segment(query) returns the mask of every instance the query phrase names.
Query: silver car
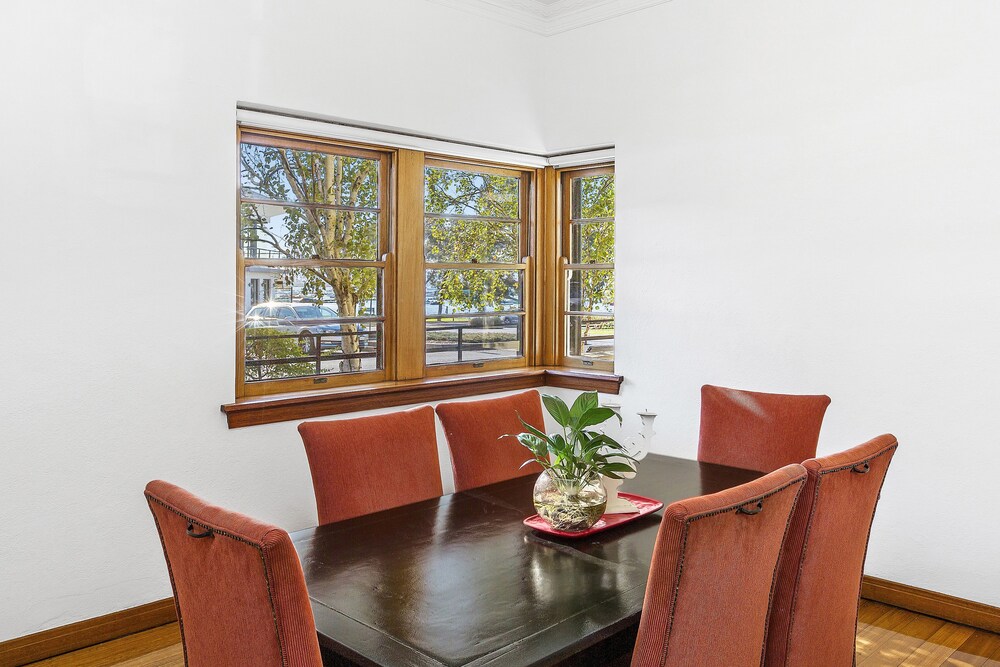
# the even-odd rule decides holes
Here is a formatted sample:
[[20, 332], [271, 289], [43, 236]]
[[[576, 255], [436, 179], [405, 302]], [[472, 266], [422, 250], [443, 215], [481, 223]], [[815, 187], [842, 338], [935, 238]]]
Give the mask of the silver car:
[[[321, 349], [341, 349], [341, 341], [341, 329], [337, 312], [330, 307], [304, 302], [267, 302], [255, 305], [247, 312], [245, 320], [247, 329], [265, 328], [297, 335], [300, 345], [306, 353], [314, 354], [317, 341]], [[368, 345], [368, 336], [362, 333], [358, 337], [359, 347], [363, 348]], [[364, 327], [357, 323], [357, 332], [364, 332]]]

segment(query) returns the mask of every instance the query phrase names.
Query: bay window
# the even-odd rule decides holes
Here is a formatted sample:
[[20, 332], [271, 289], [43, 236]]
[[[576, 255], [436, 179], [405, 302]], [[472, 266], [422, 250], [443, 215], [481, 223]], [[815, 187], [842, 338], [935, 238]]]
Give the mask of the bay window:
[[[223, 406], [232, 426], [363, 409], [367, 404], [353, 388], [386, 404], [406, 404], [408, 391], [443, 397], [440, 387], [455, 386], [457, 395], [549, 384], [617, 391], [619, 376], [582, 375], [562, 365], [612, 371], [614, 354], [614, 177], [612, 166], [557, 171], [552, 167], [520, 167], [424, 153], [416, 150], [365, 145], [240, 126], [238, 137], [239, 155], [236, 404]], [[275, 414], [256, 414], [251, 406], [267, 404]], [[486, 379], [480, 390], [473, 385], [477, 373]], [[322, 408], [300, 407], [324, 401]]]

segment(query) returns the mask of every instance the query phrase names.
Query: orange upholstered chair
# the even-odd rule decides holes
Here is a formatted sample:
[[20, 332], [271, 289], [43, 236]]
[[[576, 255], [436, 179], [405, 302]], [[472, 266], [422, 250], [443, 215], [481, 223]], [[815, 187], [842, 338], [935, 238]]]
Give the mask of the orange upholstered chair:
[[824, 395], [790, 395], [762, 393], [705, 385], [702, 389], [701, 420], [698, 455], [698, 461], [720, 464], [765, 472], [815, 456], [821, 425], [831, 398]]
[[436, 411], [443, 425], [451, 455], [456, 490], [461, 491], [525, 475], [538, 475], [543, 469], [535, 463], [519, 469], [520, 465], [532, 455], [513, 438], [502, 438], [508, 434], [518, 434], [525, 430], [519, 419], [542, 431], [546, 430], [539, 393], [532, 390], [505, 397], [476, 401], [444, 403], [438, 405]]
[[151, 481], [144, 491], [161, 540], [173, 591], [187, 667], [242, 667], [250, 664], [299, 667], [322, 665], [314, 620], [299, 560], [286, 531], [243, 515], [213, 506], [180, 488], [162, 481]]
[[320, 525], [330, 523], [440, 496], [443, 492], [437, 450], [434, 411], [430, 406], [363, 418], [304, 422], [297, 426], [305, 447], [312, 477]]
[[873, 517], [887, 469], [897, 446], [897, 440], [891, 435], [883, 435], [862, 445], [835, 455], [804, 461], [808, 478], [793, 518], [784, 550], [771, 615], [766, 665], [770, 667], [849, 667], [854, 664], [856, 627], [863, 567]]
[[760, 665], [763, 657], [771, 595], [786, 529], [806, 477], [803, 466], [794, 463], [752, 482], [717, 493], [676, 502], [666, 508], [656, 540], [632, 663], [632, 667], [739, 667]]

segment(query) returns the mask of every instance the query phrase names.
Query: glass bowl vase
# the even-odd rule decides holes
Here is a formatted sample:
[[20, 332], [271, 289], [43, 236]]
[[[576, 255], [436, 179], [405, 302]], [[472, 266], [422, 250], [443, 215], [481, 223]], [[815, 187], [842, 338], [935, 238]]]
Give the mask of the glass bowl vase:
[[584, 479], [560, 477], [548, 469], [539, 475], [533, 490], [533, 502], [538, 514], [556, 530], [568, 532], [578, 532], [586, 530], [594, 525], [605, 512], [607, 501], [606, 492], [597, 475]]

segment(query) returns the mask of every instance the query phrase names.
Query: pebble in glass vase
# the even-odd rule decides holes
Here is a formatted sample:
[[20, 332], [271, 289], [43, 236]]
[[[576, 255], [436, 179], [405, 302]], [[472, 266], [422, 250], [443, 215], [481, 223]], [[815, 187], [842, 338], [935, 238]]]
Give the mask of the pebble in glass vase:
[[588, 529], [600, 520], [606, 509], [607, 496], [599, 477], [595, 475], [585, 480], [558, 477], [550, 471], [544, 471], [539, 476], [534, 486], [533, 495], [533, 502], [539, 516], [548, 522], [554, 529], [567, 532], [580, 532]]

